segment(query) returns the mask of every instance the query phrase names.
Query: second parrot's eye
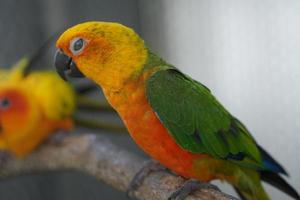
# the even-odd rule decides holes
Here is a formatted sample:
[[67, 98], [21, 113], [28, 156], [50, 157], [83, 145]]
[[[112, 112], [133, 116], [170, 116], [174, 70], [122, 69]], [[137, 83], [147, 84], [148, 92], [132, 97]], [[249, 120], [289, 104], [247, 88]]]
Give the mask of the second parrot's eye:
[[10, 107], [11, 103], [9, 99], [7, 98], [1, 98], [0, 101], [0, 109], [8, 109]]
[[82, 52], [82, 51], [84, 48], [86, 44], [86, 41], [84, 39], [80, 38], [75, 38], [71, 41], [70, 46], [70, 51], [74, 54], [72, 55], [77, 55]]

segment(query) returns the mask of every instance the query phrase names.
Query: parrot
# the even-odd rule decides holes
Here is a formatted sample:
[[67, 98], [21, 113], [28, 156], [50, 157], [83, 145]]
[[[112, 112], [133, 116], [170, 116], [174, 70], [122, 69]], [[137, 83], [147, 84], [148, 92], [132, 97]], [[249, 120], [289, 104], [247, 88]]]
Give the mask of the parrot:
[[[51, 134], [60, 129], [65, 130], [70, 130], [73, 126], [72, 116], [75, 110], [75, 92], [71, 85], [66, 83], [59, 78], [55, 72], [51, 71], [36, 71], [32, 72], [26, 76], [24, 76], [24, 70], [28, 63], [28, 59], [24, 58], [19, 61], [13, 68], [12, 70], [2, 70], [0, 82], [0, 150], [8, 152], [17, 157], [23, 157], [31, 152]], [[52, 90], [53, 85], [56, 85], [56, 89]]]
[[[185, 74], [149, 49], [142, 38], [131, 28], [116, 22], [88, 21], [71, 27], [61, 34], [56, 42], [55, 65], [58, 74], [65, 80], [73, 74], [79, 74], [92, 80], [101, 87], [107, 100], [120, 116], [134, 142], [159, 165], [181, 176], [186, 179], [185, 183], [171, 195], [169, 199], [183, 199], [196, 189], [209, 187], [209, 182], [213, 180], [219, 180], [227, 182], [233, 186], [242, 199], [249, 200], [266, 200], [270, 199], [262, 184], [263, 180], [295, 199], [300, 199], [299, 193], [280, 176], [288, 174], [284, 168], [268, 153], [260, 146], [243, 123], [230, 113], [216, 98], [206, 86]], [[153, 167], [141, 169], [132, 181], [130, 186], [137, 186], [147, 174], [142, 172], [160, 169], [150, 165]]]
[[74, 112], [88, 111], [92, 105], [93, 113], [99, 113], [105, 111], [111, 112], [110, 108], [103, 103], [97, 104], [89, 98], [87, 93], [96, 89], [95, 85], [74, 85], [66, 82], [61, 79], [54, 70], [44, 69], [40, 69], [40, 66], [34, 66], [34, 63], [40, 58], [43, 53], [46, 43], [38, 49], [36, 53], [29, 56], [25, 56], [21, 59], [10, 69], [0, 69], [0, 159], [5, 161], [7, 156], [15, 156], [22, 159], [33, 151], [50, 136], [55, 134], [60, 130], [64, 130], [64, 133], [69, 131], [76, 127], [81, 127], [97, 129], [105, 129], [111, 131], [119, 132], [124, 131], [124, 128], [107, 122], [95, 121], [78, 115]]

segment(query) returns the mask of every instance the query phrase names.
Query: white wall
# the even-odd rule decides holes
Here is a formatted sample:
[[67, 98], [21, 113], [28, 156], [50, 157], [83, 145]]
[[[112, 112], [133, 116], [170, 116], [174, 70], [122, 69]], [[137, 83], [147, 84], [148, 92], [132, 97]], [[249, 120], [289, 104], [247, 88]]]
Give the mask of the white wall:
[[[208, 86], [219, 99], [232, 113], [243, 121], [252, 132], [257, 141], [263, 146], [279, 161], [283, 164], [292, 176], [288, 181], [300, 192], [300, 172], [298, 168], [300, 164], [300, 81], [300, 0], [225, 0], [140, 0], [140, 11], [142, 35], [151, 48], [162, 55], [167, 60], [196, 79]], [[268, 188], [273, 199], [289, 199], [275, 190]]]

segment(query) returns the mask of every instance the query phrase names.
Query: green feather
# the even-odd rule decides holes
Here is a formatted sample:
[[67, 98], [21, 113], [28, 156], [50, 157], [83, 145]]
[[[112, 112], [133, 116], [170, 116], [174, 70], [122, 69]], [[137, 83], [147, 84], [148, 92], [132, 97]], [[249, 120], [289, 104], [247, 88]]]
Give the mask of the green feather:
[[178, 144], [184, 149], [193, 153], [206, 153], [211, 155], [216, 158], [221, 159], [231, 160], [236, 163], [245, 166], [258, 168], [262, 168], [261, 156], [254, 140], [244, 125], [231, 115], [216, 99], [211, 93], [209, 89], [200, 83], [185, 75], [172, 66], [168, 64], [158, 57], [151, 53], [148, 62], [145, 66], [144, 71], [152, 68], [156, 68], [156, 72], [146, 81], [146, 95], [151, 106], [156, 113], [160, 120]]

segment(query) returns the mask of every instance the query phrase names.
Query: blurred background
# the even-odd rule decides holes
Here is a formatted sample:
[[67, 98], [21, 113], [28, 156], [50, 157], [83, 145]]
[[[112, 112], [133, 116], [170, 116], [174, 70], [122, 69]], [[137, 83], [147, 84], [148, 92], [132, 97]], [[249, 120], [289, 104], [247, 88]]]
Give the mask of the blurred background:
[[[218, 99], [227, 107], [230, 112], [244, 122], [257, 140], [263, 146], [279, 161], [283, 164], [291, 176], [288, 180], [299, 192], [300, 186], [300, 173], [298, 169], [300, 165], [299, 147], [300, 143], [300, 102], [300, 0], [254, 0], [250, 1], [218, 0], [87, 0], [83, 1], [75, 0], [34, 0], [28, 1], [2, 0], [0, 5], [0, 35], [1, 39], [0, 58], [0, 67], [8, 67], [15, 63], [18, 59], [39, 47], [47, 38], [75, 24], [89, 20], [114, 21], [122, 23], [135, 29], [146, 41], [150, 48], [161, 55], [171, 63], [201, 82], [210, 88]], [[89, 176], [76, 172], [50, 172], [32, 175], [26, 175], [6, 180], [0, 181], [0, 199], [22, 200], [51, 199], [77, 200], [82, 199], [127, 199], [124, 193], [118, 192]], [[144, 156], [128, 136], [106, 134], [115, 142], [134, 152]], [[289, 199], [280, 192], [266, 186], [273, 199]], [[54, 49], [50, 51], [44, 62], [52, 63]], [[229, 193], [233, 193], [229, 186], [224, 185], [220, 188]], [[88, 130], [77, 130], [83, 132]]]

